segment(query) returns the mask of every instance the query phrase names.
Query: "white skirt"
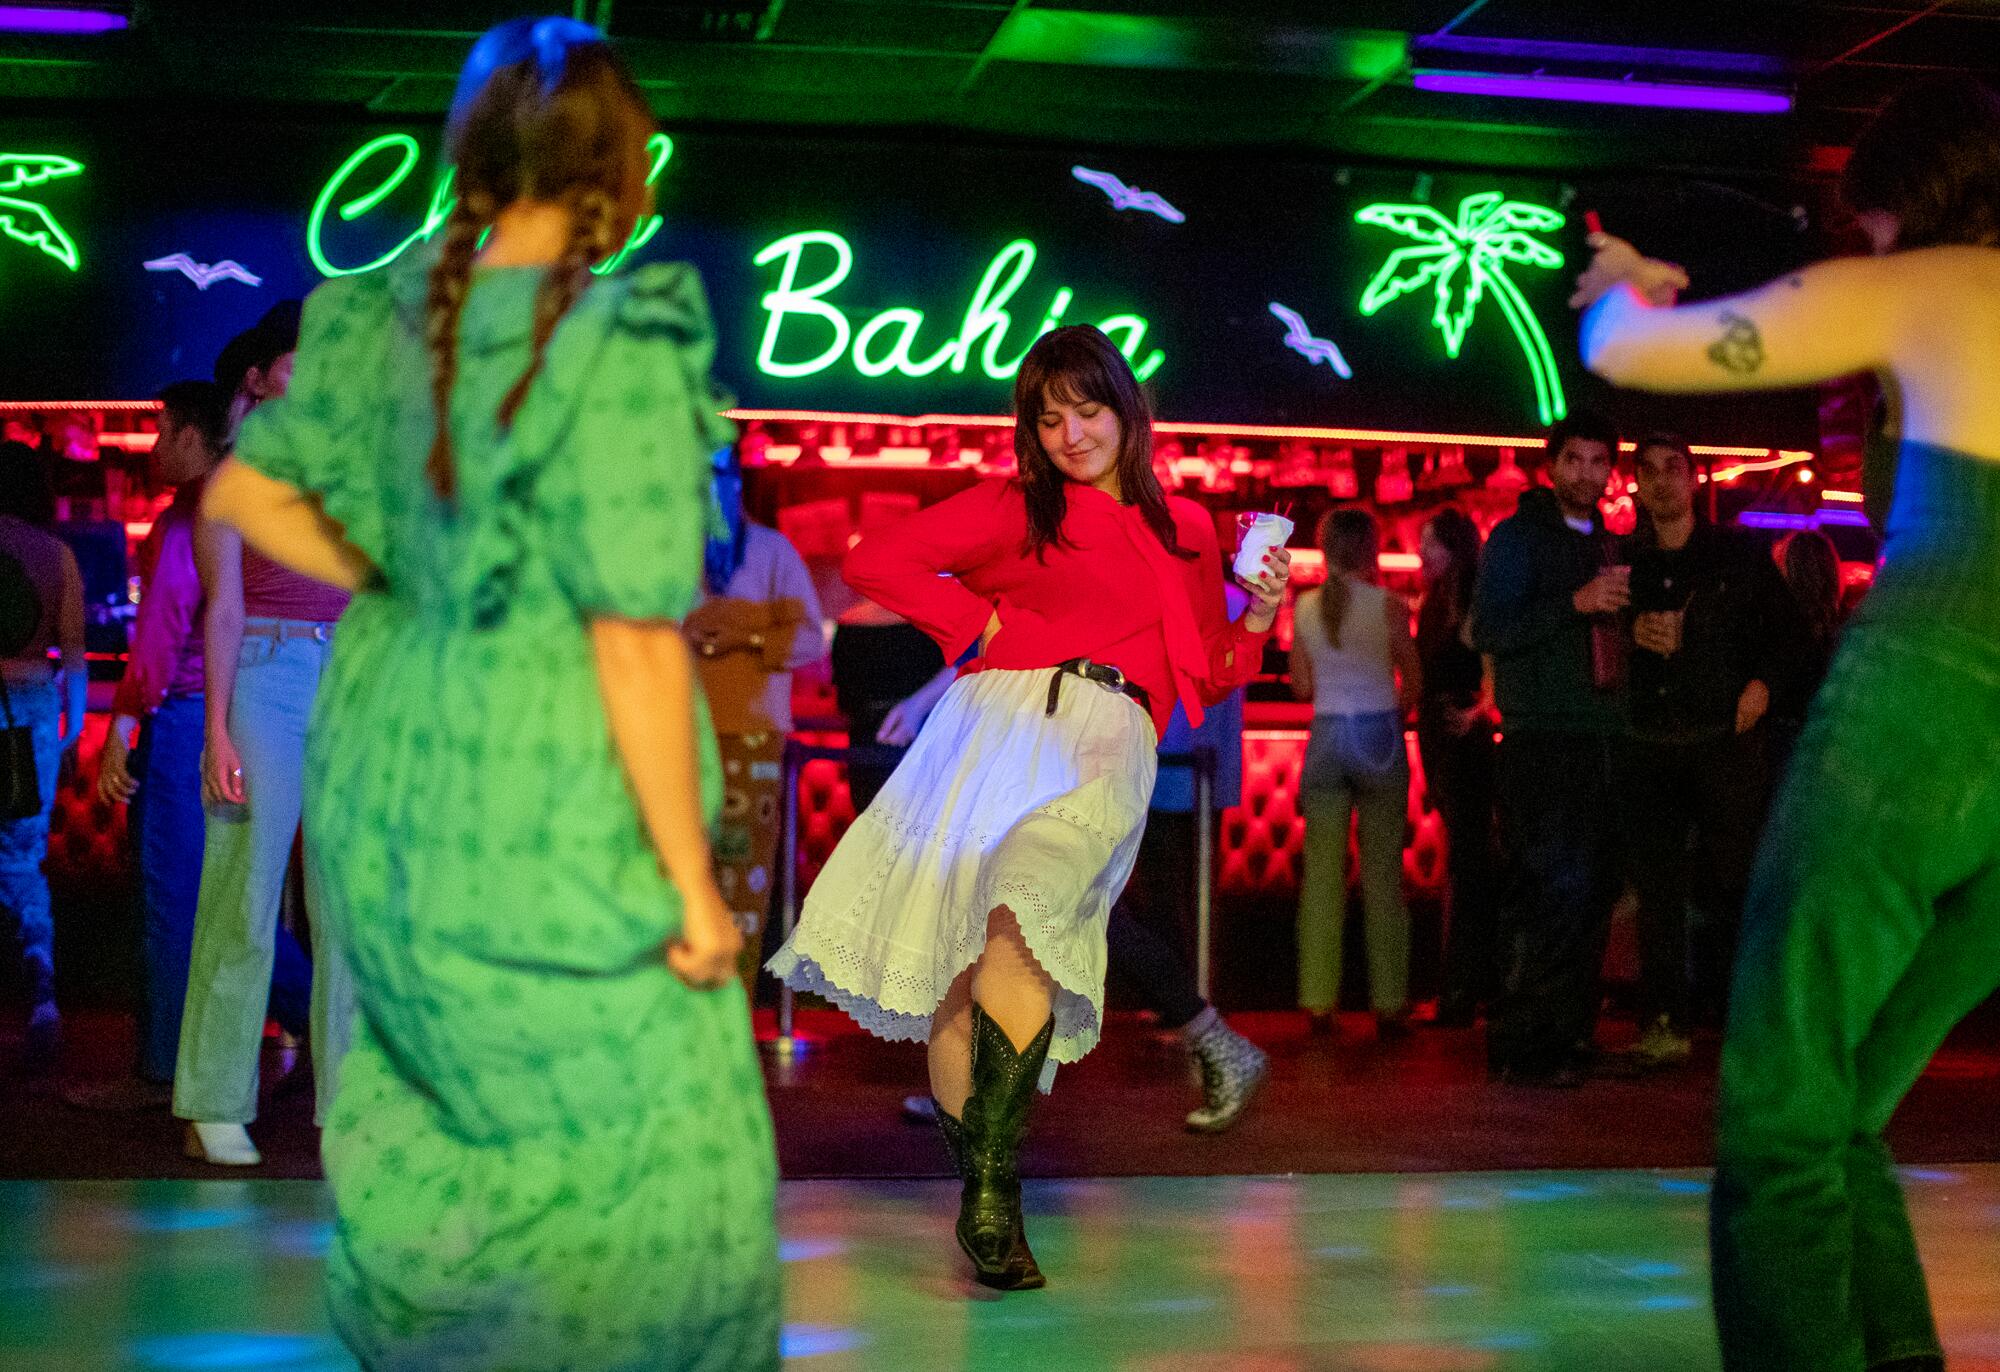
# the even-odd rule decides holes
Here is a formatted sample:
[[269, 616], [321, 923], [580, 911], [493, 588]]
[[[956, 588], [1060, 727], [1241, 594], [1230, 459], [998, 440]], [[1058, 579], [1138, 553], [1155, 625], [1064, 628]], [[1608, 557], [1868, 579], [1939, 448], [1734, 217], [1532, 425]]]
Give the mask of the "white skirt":
[[871, 1033], [890, 1040], [928, 1040], [932, 1017], [955, 979], [979, 958], [986, 942], [988, 913], [1001, 905], [1013, 911], [1028, 948], [1056, 985], [1050, 1062], [1074, 1062], [1095, 1046], [1101, 1032], [1108, 910], [1132, 873], [1157, 769], [1156, 736], [1148, 713], [1129, 697], [1074, 675], [1065, 676], [1056, 715], [1045, 714], [1051, 669], [979, 671], [954, 681], [878, 797], [844, 834], [808, 893], [798, 927], [766, 966], [794, 988], [826, 997]]

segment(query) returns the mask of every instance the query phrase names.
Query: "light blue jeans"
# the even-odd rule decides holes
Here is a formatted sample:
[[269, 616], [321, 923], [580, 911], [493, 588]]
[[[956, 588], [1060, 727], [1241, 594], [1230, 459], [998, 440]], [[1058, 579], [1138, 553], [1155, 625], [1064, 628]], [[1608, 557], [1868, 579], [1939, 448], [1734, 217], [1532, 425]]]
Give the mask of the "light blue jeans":
[[34, 816], [0, 823], [0, 906], [9, 915], [33, 1007], [54, 1004], [53, 933], [50, 894], [44, 866], [48, 850], [50, 817], [62, 755], [58, 734], [62, 702], [58, 684], [9, 686], [8, 693], [13, 725], [31, 729], [40, 793], [40, 811]]
[[[286, 874], [301, 819], [307, 727], [331, 647], [331, 635], [276, 638], [253, 632], [281, 621], [251, 619], [241, 651], [227, 727], [242, 760], [246, 800], [243, 805], [209, 804], [189, 981], [174, 1081], [174, 1113], [182, 1119], [246, 1124], [256, 1117], [259, 1058]], [[354, 1009], [351, 979], [343, 953], [331, 944], [324, 920], [311, 921], [314, 969], [309, 1030], [315, 1070], [316, 1119], [322, 1119], [331, 1101], [339, 1063], [350, 1038]], [[317, 906], [314, 855], [307, 852], [307, 909]], [[284, 621], [291, 634], [312, 627]]]

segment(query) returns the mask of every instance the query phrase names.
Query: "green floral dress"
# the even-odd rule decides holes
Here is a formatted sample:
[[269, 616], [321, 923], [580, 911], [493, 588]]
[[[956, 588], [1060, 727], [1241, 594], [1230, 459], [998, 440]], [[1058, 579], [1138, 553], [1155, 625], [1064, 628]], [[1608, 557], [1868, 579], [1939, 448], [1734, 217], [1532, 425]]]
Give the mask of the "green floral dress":
[[[560, 325], [512, 430], [501, 430], [496, 411], [529, 360], [535, 270], [478, 269], [464, 310], [452, 414], [459, 486], [453, 503], [434, 498], [423, 474], [432, 434], [431, 363], [424, 346], [424, 260], [323, 284], [307, 302], [290, 393], [251, 415], [236, 451], [246, 464], [318, 496], [380, 573], [343, 617], [311, 726], [305, 827], [328, 918], [352, 960], [362, 1015], [325, 1132], [324, 1155], [339, 1214], [329, 1276], [336, 1326], [373, 1370], [760, 1369], [778, 1365], [778, 1300], [772, 1135], [742, 989], [690, 991], [667, 971], [662, 947], [680, 928], [680, 898], [661, 872], [610, 741], [585, 626], [592, 616], [678, 620], [697, 598], [708, 509], [708, 454], [731, 437], [708, 380], [713, 331], [698, 277], [683, 265], [654, 266], [591, 288]], [[702, 798], [713, 816], [721, 779], [703, 706]]]

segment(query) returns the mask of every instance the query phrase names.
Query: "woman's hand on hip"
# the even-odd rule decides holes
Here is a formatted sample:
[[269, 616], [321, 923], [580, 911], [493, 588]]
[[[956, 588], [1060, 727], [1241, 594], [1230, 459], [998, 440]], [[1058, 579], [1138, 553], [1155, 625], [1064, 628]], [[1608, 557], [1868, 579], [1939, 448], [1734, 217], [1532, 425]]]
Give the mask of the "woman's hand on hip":
[[700, 990], [718, 989], [734, 978], [744, 939], [712, 879], [703, 879], [696, 888], [682, 891], [684, 916], [681, 935], [667, 946], [666, 956], [669, 969], [689, 987]]

